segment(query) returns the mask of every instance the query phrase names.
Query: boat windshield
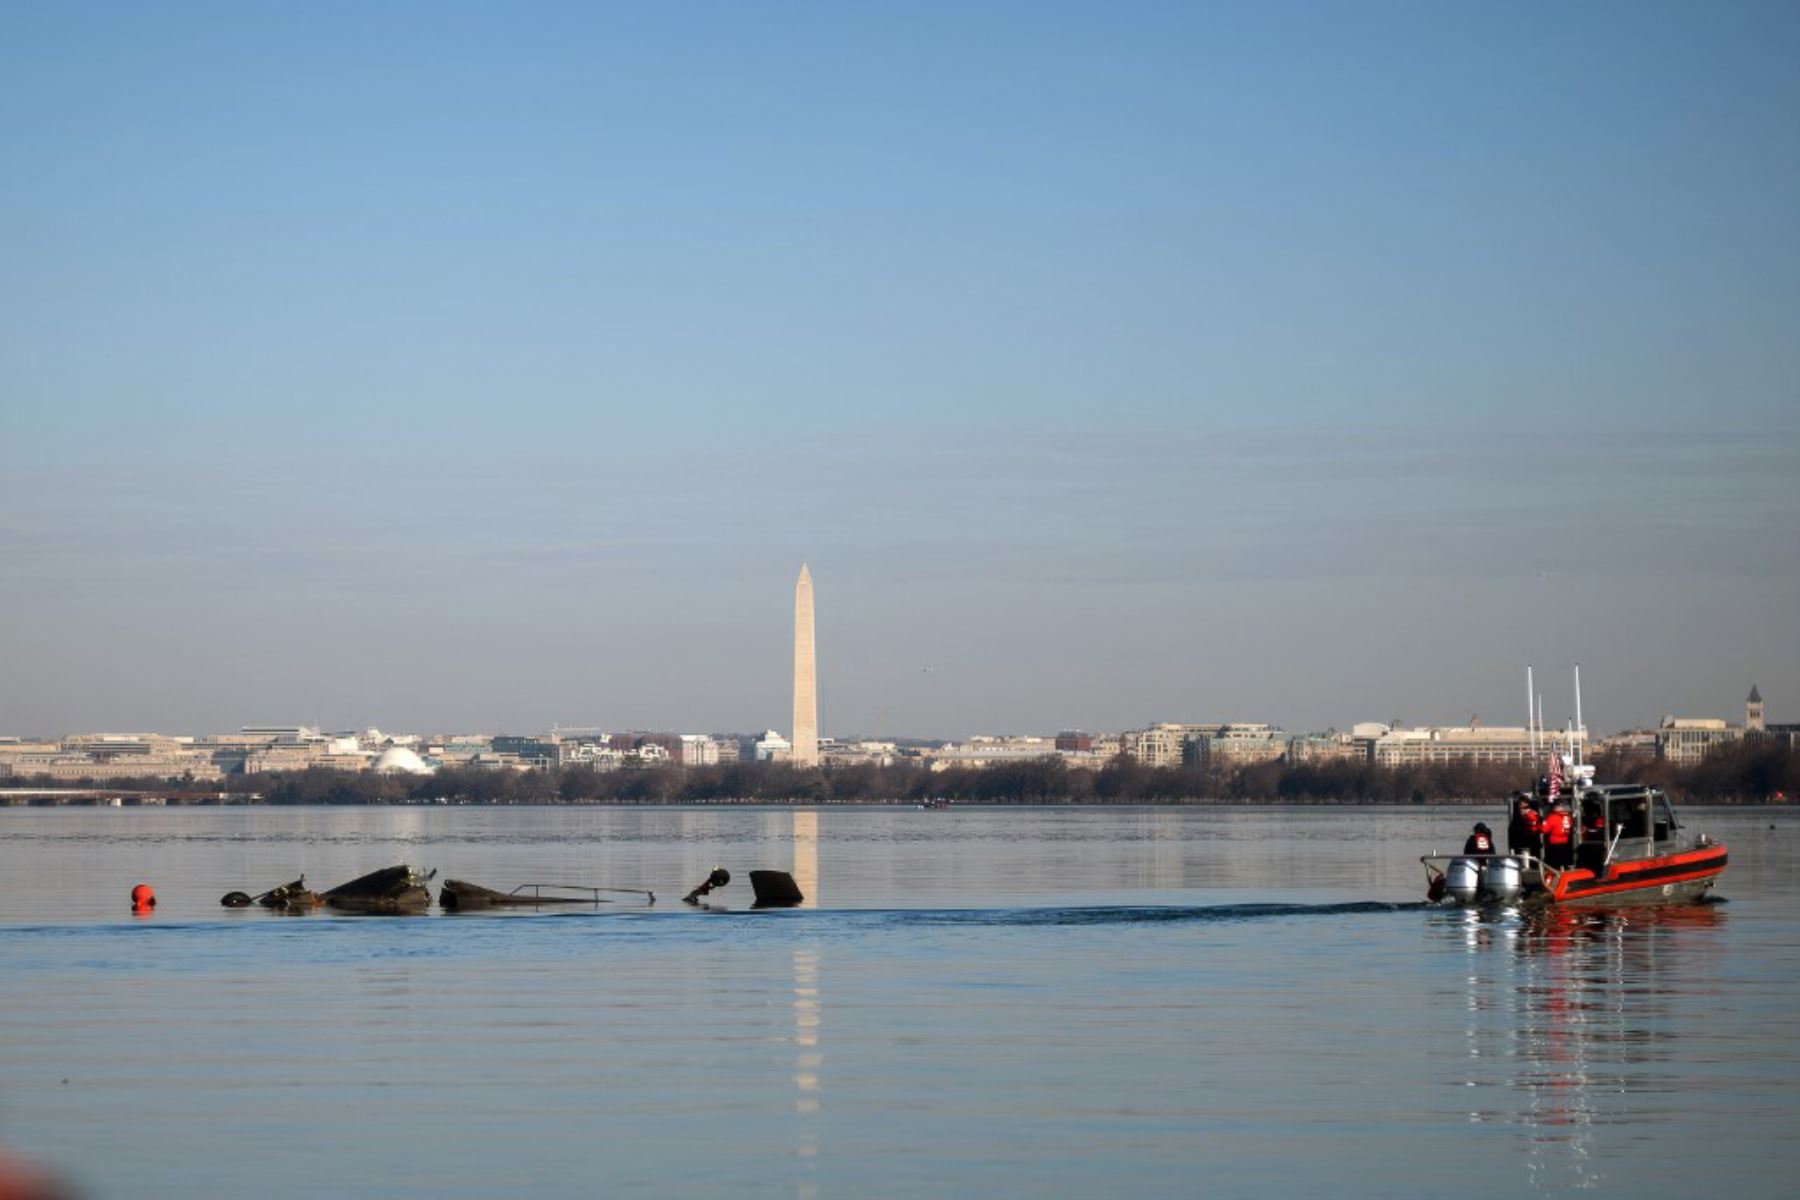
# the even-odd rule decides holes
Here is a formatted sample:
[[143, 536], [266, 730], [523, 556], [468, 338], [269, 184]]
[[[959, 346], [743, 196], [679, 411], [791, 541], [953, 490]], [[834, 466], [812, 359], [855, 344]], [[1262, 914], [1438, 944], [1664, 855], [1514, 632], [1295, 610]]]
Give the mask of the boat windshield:
[[1654, 836], [1657, 841], [1666, 841], [1671, 839], [1680, 826], [1676, 819], [1670, 802], [1665, 794], [1658, 792], [1655, 796], [1656, 806]]
[[1613, 798], [1609, 806], [1609, 823], [1621, 839], [1647, 839], [1652, 837], [1650, 797], [1644, 794]]

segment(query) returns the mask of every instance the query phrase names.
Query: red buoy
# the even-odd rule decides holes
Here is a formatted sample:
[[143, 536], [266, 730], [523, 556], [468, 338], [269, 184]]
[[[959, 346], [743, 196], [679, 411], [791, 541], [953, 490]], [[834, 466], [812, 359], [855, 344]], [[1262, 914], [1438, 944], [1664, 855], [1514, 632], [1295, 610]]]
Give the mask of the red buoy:
[[153, 889], [149, 884], [139, 883], [132, 889], [131, 896], [132, 912], [137, 913], [148, 913], [156, 907], [156, 897]]

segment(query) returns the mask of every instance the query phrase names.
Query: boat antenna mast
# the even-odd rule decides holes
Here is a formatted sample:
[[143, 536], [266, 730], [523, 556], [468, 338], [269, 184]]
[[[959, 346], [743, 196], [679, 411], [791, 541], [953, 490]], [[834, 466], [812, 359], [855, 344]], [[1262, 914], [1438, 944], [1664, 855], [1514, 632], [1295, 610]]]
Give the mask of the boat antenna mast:
[[[1581, 742], [1585, 742], [1586, 732], [1582, 717], [1582, 711], [1580, 673], [1579, 663], [1575, 663], [1574, 668], [1575, 730], [1580, 736]], [[1580, 765], [1582, 757], [1582, 748], [1579, 742], [1572, 745], [1572, 751], [1576, 765]]]
[[1534, 695], [1533, 668], [1528, 664], [1527, 671], [1527, 728], [1529, 749], [1534, 765], [1538, 756], [1537, 727], [1533, 699]]

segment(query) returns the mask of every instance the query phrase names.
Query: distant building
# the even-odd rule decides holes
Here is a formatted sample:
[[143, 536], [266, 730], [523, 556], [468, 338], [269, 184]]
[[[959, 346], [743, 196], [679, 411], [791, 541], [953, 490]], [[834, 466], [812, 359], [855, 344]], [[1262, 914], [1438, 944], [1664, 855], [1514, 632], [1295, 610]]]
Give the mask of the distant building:
[[1120, 734], [1122, 755], [1141, 765], [1159, 767], [1181, 764], [1185, 739], [1177, 727], [1153, 726], [1147, 729], [1125, 731]]
[[1094, 737], [1082, 731], [1065, 731], [1056, 735], [1054, 745], [1056, 750], [1062, 752], [1092, 752]]
[[612, 749], [607, 738], [600, 737], [564, 742], [564, 765], [605, 772], [623, 768], [626, 753]]
[[429, 775], [435, 770], [411, 749], [395, 745], [387, 748], [375, 759], [370, 769], [379, 774]]
[[1658, 732], [1654, 730], [1626, 730], [1598, 740], [1593, 747], [1595, 755], [1608, 755], [1628, 759], [1652, 759], [1657, 756]]
[[242, 726], [240, 732], [243, 738], [277, 744], [303, 744], [319, 742], [325, 740], [319, 728], [311, 726], [272, 726]]
[[1800, 748], [1800, 723], [1765, 723], [1762, 699], [1757, 689], [1753, 687], [1748, 700], [1745, 740], [1760, 743], [1776, 743], [1792, 748]]
[[898, 758], [898, 748], [894, 742], [868, 739], [851, 742], [839, 742], [834, 738], [822, 737], [819, 741], [822, 763], [835, 766], [860, 765], [889, 766]]
[[1288, 739], [1287, 759], [1291, 763], [1317, 765], [1336, 762], [1366, 763], [1369, 758], [1369, 743], [1351, 733], [1338, 733], [1334, 729], [1321, 733], [1293, 734]]
[[58, 742], [28, 741], [16, 738], [0, 739], [0, 775], [46, 776], [61, 783], [85, 779], [104, 781], [132, 778], [168, 778], [187, 777], [197, 780], [216, 780], [221, 773], [208, 749], [196, 749], [189, 738], [151, 734], [123, 734], [101, 733], [72, 735]]
[[680, 735], [677, 744], [676, 761], [683, 766], [698, 766], [717, 765], [721, 759], [718, 743], [708, 735]]
[[1713, 718], [1680, 718], [1669, 716], [1663, 719], [1657, 731], [1657, 758], [1679, 764], [1689, 764], [1697, 762], [1719, 749], [1737, 743], [1743, 737], [1743, 730], [1730, 726], [1725, 720]]
[[496, 735], [491, 739], [490, 748], [494, 756], [511, 757], [520, 765], [536, 769], [546, 769], [557, 766], [561, 760], [560, 741], [554, 734], [548, 737]]
[[1000, 764], [1032, 761], [1058, 756], [1055, 739], [1032, 736], [996, 736], [980, 735], [961, 743], [947, 743], [941, 748], [928, 754], [927, 765], [933, 770], [941, 771], [955, 767], [987, 767]]
[[1416, 728], [1391, 727], [1371, 740], [1370, 761], [1376, 766], [1391, 767], [1439, 764], [1456, 764], [1540, 766], [1553, 746], [1567, 751], [1572, 743], [1585, 753], [1586, 732], [1552, 731], [1547, 741], [1544, 734], [1537, 734], [1535, 749], [1533, 732], [1524, 727], [1506, 727], [1471, 724], [1467, 726]]
[[646, 746], [655, 746], [661, 751], [663, 759], [672, 762], [680, 762], [682, 736], [674, 733], [637, 731], [629, 733], [610, 735], [609, 742], [611, 748], [625, 754], [641, 753]]
[[1289, 738], [1283, 731], [1265, 724], [1229, 723], [1218, 727], [1208, 734], [1194, 736], [1190, 740], [1190, 760], [1204, 766], [1233, 767], [1280, 760], [1287, 754]]
[[278, 772], [303, 771], [319, 765], [324, 756], [324, 750], [305, 746], [272, 746], [252, 751], [245, 756], [243, 769], [246, 773], [255, 774]]
[[753, 742], [753, 753], [755, 761], [791, 761], [793, 745], [777, 731], [767, 730]]
[[1200, 739], [1210, 737], [1225, 726], [1219, 724], [1158, 723], [1144, 730], [1126, 731], [1120, 735], [1121, 752], [1142, 765], [1154, 767], [1173, 767], [1197, 761], [1199, 753], [1193, 743]]
[[[1777, 723], [1768, 725], [1765, 730], [1759, 731], [1754, 735], [1754, 740], [1761, 743], [1771, 742], [1780, 743], [1792, 749], [1800, 749], [1800, 723]], [[1748, 739], [1753, 735], [1746, 735]]]
[[645, 769], [672, 765], [675, 761], [674, 756], [659, 742], [645, 740], [633, 750], [624, 756], [623, 765], [626, 769]]
[[492, 752], [489, 738], [480, 735], [460, 734], [426, 745], [425, 756], [447, 765], [475, 765], [484, 756]]

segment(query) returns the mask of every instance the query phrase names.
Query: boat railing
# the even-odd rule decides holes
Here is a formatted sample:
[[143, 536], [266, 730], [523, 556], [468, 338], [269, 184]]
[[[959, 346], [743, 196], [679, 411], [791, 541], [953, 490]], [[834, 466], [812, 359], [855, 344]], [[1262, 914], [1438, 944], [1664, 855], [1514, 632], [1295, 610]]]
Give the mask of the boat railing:
[[1426, 870], [1428, 880], [1445, 874], [1445, 868], [1436, 864], [1460, 860], [1481, 861], [1509, 859], [1519, 863], [1523, 873], [1537, 872], [1548, 890], [1554, 890], [1563, 869], [1550, 866], [1538, 855], [1526, 851], [1512, 852], [1495, 851], [1464, 853], [1440, 853], [1434, 852], [1419, 856]]
[[535, 899], [542, 899], [548, 890], [553, 897], [559, 894], [579, 893], [588, 895], [598, 903], [600, 893], [614, 893], [644, 896], [654, 903], [654, 893], [646, 889], [610, 887], [597, 887], [556, 883], [531, 883], [521, 883], [508, 894], [519, 897], [530, 896]]
[[1456, 852], [1448, 853], [1434, 851], [1420, 856], [1420, 861], [1429, 864], [1436, 860], [1448, 861], [1458, 859], [1466, 859], [1478, 861], [1506, 859], [1518, 860], [1522, 865], [1554, 870], [1546, 865], [1540, 857], [1530, 852], [1523, 851], [1511, 852], [1499, 851], [1477, 852]]

